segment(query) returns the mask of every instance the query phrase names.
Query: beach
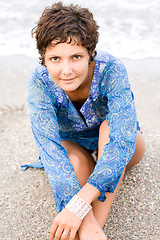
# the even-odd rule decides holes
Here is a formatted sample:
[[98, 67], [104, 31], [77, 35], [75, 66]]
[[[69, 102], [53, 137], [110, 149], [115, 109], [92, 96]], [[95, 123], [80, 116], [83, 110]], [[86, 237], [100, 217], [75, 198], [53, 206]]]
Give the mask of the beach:
[[[20, 55], [14, 56], [0, 56], [0, 156], [1, 163], [0, 174], [0, 187], [1, 191], [0, 210], [1, 214], [0, 225], [0, 240], [47, 240], [49, 235], [49, 231], [54, 218], [56, 214], [52, 192], [47, 176], [43, 170], [31, 169], [24, 171], [21, 170], [21, 165], [27, 163], [33, 162], [38, 160], [38, 151], [32, 133], [30, 126], [26, 96], [26, 81], [38, 63], [37, 59]], [[128, 71], [129, 79], [134, 93], [138, 119], [146, 142], [146, 151], [143, 160], [136, 166], [125, 174], [123, 182], [116, 196], [106, 223], [104, 229], [106, 234], [110, 240], [156, 240], [160, 239], [160, 227], [159, 223], [160, 215], [160, 206], [159, 202], [160, 196], [160, 125], [159, 121], [160, 117], [160, 58], [149, 58], [142, 60], [134, 60], [122, 59]]]

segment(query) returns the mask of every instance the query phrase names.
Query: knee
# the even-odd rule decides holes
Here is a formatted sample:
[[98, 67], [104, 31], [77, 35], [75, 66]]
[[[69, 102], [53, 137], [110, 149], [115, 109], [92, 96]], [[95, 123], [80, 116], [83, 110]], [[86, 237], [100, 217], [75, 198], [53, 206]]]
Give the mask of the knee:
[[99, 134], [98, 149], [98, 159], [99, 159], [102, 153], [104, 145], [110, 142], [110, 140], [109, 136], [110, 132], [109, 128], [108, 123], [105, 119], [101, 124], [99, 130]]
[[67, 150], [69, 159], [73, 166], [75, 171], [84, 171], [85, 173], [84, 169], [88, 169], [87, 170], [90, 168], [90, 164], [93, 160], [91, 154], [85, 149], [74, 143], [70, 142], [71, 143], [67, 145], [69, 146], [65, 146], [66, 150]]
[[142, 159], [144, 155], [145, 151], [145, 143], [144, 138], [140, 131], [137, 131], [137, 135], [136, 144], [135, 151], [131, 159], [127, 165], [126, 167], [126, 171], [131, 169], [134, 166], [139, 163]]
[[94, 160], [93, 159], [91, 155], [87, 150], [83, 148], [79, 145], [73, 142], [69, 141], [61, 141], [62, 146], [65, 148], [68, 154], [68, 157], [74, 169], [74, 171], [82, 187], [85, 184], [88, 178], [93, 171], [95, 166]]
[[108, 137], [109, 137], [110, 130], [109, 129], [108, 123], [105, 119], [101, 124], [99, 130], [99, 136], [102, 136], [100, 135], [104, 136], [104, 135]]
[[105, 144], [109, 143], [110, 139], [109, 136], [110, 132], [109, 128], [108, 123], [105, 119], [101, 124], [99, 130], [99, 144], [105, 145]]
[[137, 154], [140, 161], [143, 157], [145, 152], [145, 143], [144, 138], [140, 131], [137, 131], [137, 136], [136, 143], [135, 154]]
[[69, 156], [69, 157], [74, 169], [74, 171], [78, 179], [81, 186], [84, 186], [92, 171], [92, 165], [90, 160], [89, 162], [89, 158], [93, 158], [90, 156], [88, 156], [89, 153], [84, 154], [82, 149], [82, 152], [72, 152]]
[[69, 154], [69, 158], [75, 169], [80, 170], [81, 168], [83, 169], [86, 165], [87, 167], [87, 161], [86, 157], [83, 153], [79, 152], [71, 152], [73, 153]]

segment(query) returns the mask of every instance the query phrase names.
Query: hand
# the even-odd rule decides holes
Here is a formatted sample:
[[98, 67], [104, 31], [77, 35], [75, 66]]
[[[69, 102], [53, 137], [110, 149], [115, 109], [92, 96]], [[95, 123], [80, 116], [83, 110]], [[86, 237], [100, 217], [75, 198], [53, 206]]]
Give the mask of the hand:
[[82, 240], [107, 240], [107, 238], [104, 233], [100, 226], [99, 225], [93, 214], [93, 211], [90, 211], [86, 216], [83, 221], [78, 231], [79, 235], [79, 239]]
[[49, 240], [69, 240], [75, 240], [75, 237], [78, 230], [82, 222], [80, 219], [67, 209], [65, 207], [55, 218], [52, 226], [50, 230], [50, 233]]

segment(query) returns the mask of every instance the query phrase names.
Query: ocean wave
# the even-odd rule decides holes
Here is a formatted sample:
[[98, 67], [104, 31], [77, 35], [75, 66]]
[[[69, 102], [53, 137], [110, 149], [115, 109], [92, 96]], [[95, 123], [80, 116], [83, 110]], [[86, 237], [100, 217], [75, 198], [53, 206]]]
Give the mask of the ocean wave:
[[[82, 6], [87, 7], [92, 11], [98, 24], [100, 27], [100, 39], [97, 47], [105, 50], [116, 56], [121, 58], [140, 59], [151, 57], [160, 57], [160, 24], [159, 26], [160, 18], [160, 0], [135, 0], [134, 2], [130, 0], [109, 0], [105, 1], [101, 0], [98, 1], [94, 0], [77, 0], [73, 1], [67, 0], [62, 1], [67, 4], [70, 3], [78, 4]], [[47, 0], [43, 1], [35, 0], [31, 1], [23, 0], [9, 0], [7, 1], [1, 0], [0, 5], [1, 12], [0, 19], [1, 24], [0, 27], [0, 55], [10, 55], [21, 54], [36, 57], [38, 56], [35, 40], [31, 38], [31, 30], [35, 25], [45, 6], [50, 5], [55, 1]]]

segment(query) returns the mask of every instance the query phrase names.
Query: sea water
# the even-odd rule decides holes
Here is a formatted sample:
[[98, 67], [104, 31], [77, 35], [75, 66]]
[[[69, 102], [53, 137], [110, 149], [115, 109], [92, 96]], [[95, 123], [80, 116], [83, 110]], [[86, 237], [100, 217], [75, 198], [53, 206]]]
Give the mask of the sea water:
[[[97, 48], [102, 49], [120, 58], [137, 59], [142, 59], [150, 57], [160, 57], [160, 0], [85, 0], [63, 0], [64, 4], [74, 3], [88, 8], [92, 11], [97, 22], [100, 27], [99, 31], [100, 35], [99, 42]], [[38, 57], [35, 40], [31, 36], [31, 31], [41, 14], [45, 6], [48, 6], [58, 1], [50, 0], [0, 0], [0, 55], [17, 55], [21, 54], [33, 57]]]

